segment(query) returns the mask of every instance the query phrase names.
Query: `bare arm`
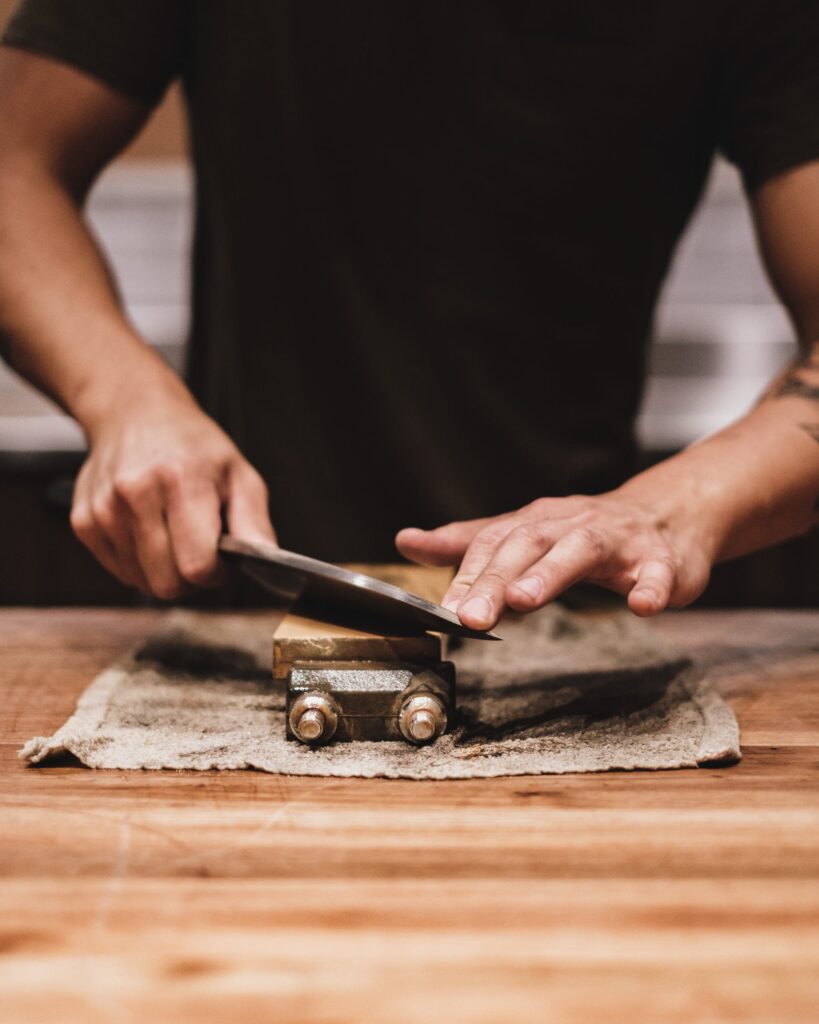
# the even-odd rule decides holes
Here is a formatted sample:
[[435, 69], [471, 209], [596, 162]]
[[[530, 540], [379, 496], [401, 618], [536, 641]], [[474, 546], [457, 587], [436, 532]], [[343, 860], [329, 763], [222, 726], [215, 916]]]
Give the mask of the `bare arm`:
[[762, 186], [754, 198], [754, 210], [762, 249], [772, 278], [796, 325], [802, 355], [770, 386], [755, 408], [735, 424], [638, 476], [616, 490], [601, 496], [538, 500], [516, 512], [487, 520], [448, 524], [434, 531], [403, 530], [396, 540], [401, 551], [414, 560], [436, 564], [462, 563], [445, 602], [470, 626], [486, 629], [495, 623], [505, 605], [524, 612], [542, 606], [572, 584], [586, 578], [628, 596], [630, 609], [643, 616], [693, 601], [706, 586], [711, 565], [811, 530], [819, 521], [819, 161], [783, 175]]
[[80, 537], [108, 569], [125, 581], [163, 597], [177, 596], [187, 582], [210, 582], [219, 577], [216, 548], [223, 506], [233, 532], [271, 537], [264, 485], [221, 430], [201, 412], [180, 380], [140, 338], [125, 317], [107, 266], [83, 219], [81, 206], [97, 174], [140, 128], [150, 110], [60, 63], [9, 49], [0, 49], [0, 334], [5, 358], [20, 372], [79, 420], [88, 437], [91, 453], [79, 477], [71, 523]]
[[50, 61], [9, 49], [0, 51], [0, 324], [4, 337], [4, 354], [14, 366], [91, 429], [106, 387], [121, 382], [136, 365], [155, 372], [159, 362], [139, 340], [122, 313], [108, 269], [78, 210], [99, 171], [140, 128], [149, 111], [73, 70]]

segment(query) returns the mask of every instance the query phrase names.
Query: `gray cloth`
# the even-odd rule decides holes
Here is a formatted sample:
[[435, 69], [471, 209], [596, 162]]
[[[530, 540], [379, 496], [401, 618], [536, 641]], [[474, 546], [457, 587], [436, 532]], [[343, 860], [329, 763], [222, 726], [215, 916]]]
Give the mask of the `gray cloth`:
[[458, 673], [458, 711], [453, 731], [428, 747], [416, 748], [402, 742], [356, 742], [311, 749], [285, 738], [282, 691], [271, 680], [271, 637], [264, 620], [209, 613], [171, 612], [164, 627], [95, 679], [81, 696], [75, 713], [51, 738], [34, 737], [19, 754], [33, 764], [67, 751], [93, 768], [256, 769], [281, 774], [427, 779], [448, 779], [629, 769], [671, 769], [740, 758], [738, 725], [734, 715], [700, 670], [656, 638], [648, 627], [628, 614], [578, 614], [554, 605], [535, 615], [511, 619], [502, 623], [503, 644], [469, 640], [450, 654]]

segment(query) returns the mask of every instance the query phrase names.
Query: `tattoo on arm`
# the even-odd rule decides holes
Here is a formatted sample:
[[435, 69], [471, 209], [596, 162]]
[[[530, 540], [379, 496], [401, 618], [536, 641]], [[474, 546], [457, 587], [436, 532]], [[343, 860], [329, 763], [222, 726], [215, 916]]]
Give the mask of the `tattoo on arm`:
[[[794, 360], [772, 384], [763, 395], [760, 401], [763, 402], [785, 397], [797, 397], [814, 403], [819, 407], [819, 340], [817, 340], [798, 358]], [[819, 422], [812, 420], [795, 424], [819, 445]], [[812, 508], [817, 512], [817, 521], [814, 528], [819, 528], [819, 495], [817, 495]]]
[[[802, 398], [819, 404], [819, 341], [810, 349], [788, 366], [763, 397], [763, 399], [775, 399], [789, 396]], [[806, 424], [799, 424], [803, 428], [811, 432]]]
[[772, 395], [773, 398], [792, 396], [804, 398], [814, 401], [819, 402], [819, 384], [812, 384], [799, 378], [795, 375], [794, 371], [790, 371], [786, 377], [777, 385]]
[[[819, 340], [799, 357], [792, 362], [762, 397], [762, 401], [788, 397], [797, 397], [819, 404]], [[819, 422], [799, 422], [798, 427], [819, 444]]]

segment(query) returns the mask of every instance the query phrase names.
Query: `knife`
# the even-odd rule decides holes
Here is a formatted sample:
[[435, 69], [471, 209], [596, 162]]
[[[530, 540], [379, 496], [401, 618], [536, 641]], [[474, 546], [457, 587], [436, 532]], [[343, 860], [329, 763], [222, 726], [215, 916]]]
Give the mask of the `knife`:
[[332, 624], [385, 634], [416, 635], [430, 630], [473, 639], [498, 640], [502, 638], [491, 632], [471, 629], [463, 624], [453, 612], [394, 585], [339, 566], [282, 549], [271, 543], [242, 540], [224, 534], [219, 541], [220, 554], [277, 597], [280, 605]]

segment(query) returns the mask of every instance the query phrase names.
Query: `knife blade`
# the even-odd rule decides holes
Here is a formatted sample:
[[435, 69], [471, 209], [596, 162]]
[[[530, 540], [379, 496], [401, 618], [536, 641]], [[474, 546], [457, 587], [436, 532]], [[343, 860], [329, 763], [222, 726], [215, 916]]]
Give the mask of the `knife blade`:
[[416, 635], [430, 630], [473, 639], [498, 640], [502, 638], [491, 632], [471, 629], [463, 624], [453, 612], [394, 585], [343, 567], [282, 549], [271, 543], [245, 540], [223, 535], [219, 543], [220, 554], [274, 595], [280, 605], [332, 624], [378, 633]]

